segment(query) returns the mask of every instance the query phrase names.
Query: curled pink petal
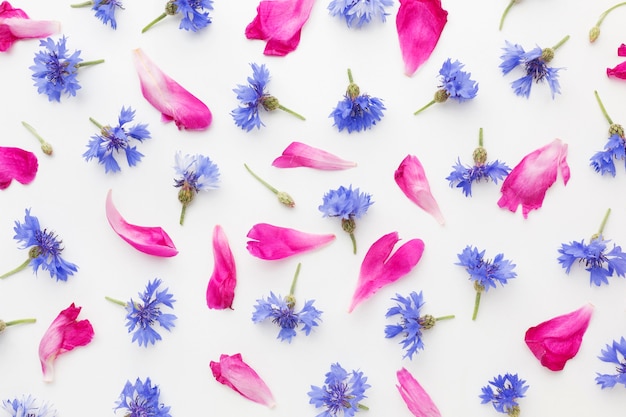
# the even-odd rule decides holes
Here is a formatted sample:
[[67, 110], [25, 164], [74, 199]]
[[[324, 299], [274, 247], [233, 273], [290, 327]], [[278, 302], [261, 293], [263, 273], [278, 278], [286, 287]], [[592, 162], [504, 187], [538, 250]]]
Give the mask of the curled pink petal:
[[396, 25], [402, 56], [405, 66], [405, 74], [409, 76], [413, 75], [418, 68], [428, 59], [436, 46], [447, 21], [447, 16], [448, 12], [441, 7], [441, 0], [400, 0], [400, 6], [396, 18]]
[[397, 372], [398, 383], [397, 388], [404, 401], [411, 412], [416, 417], [441, 417], [441, 413], [428, 394], [411, 374], [407, 369], [403, 368]]
[[109, 190], [106, 201], [106, 216], [109, 223], [115, 232], [124, 240], [136, 249], [147, 254], [162, 257], [170, 257], [175, 256], [178, 252], [173, 242], [167, 233], [160, 227], [148, 227], [133, 225], [126, 222], [114, 205], [112, 199], [112, 192]]
[[213, 233], [213, 242], [214, 269], [209, 281], [206, 293], [206, 299], [208, 307], [212, 309], [221, 309], [232, 308], [235, 292], [235, 287], [237, 282], [235, 261], [226, 236], [221, 226], [215, 225]]
[[358, 282], [348, 311], [351, 313], [356, 306], [370, 297], [381, 288], [396, 281], [410, 272], [417, 264], [421, 258], [425, 247], [424, 242], [420, 239], [412, 239], [401, 245], [393, 255], [390, 255], [396, 243], [400, 240], [396, 231], [383, 236], [372, 244], [365, 256], [361, 265]]
[[252, 240], [247, 242], [247, 249], [252, 255], [261, 259], [270, 260], [275, 260], [284, 258], [315, 249], [328, 243], [335, 239], [335, 234], [314, 234], [302, 232], [294, 229], [280, 227], [264, 223], [260, 223], [253, 226], [246, 236]]
[[570, 170], [566, 160], [568, 145], [556, 138], [553, 142], [528, 154], [521, 161], [509, 174], [504, 181], [501, 187], [502, 196], [497, 203], [499, 207], [515, 212], [521, 203], [522, 207], [523, 218], [527, 218], [530, 211], [541, 207], [547, 190], [557, 180], [557, 172], [560, 171], [565, 186], [570, 179]]
[[272, 409], [276, 404], [273, 395], [267, 385], [255, 371], [246, 363], [242, 359], [242, 357], [240, 353], [232, 355], [221, 354], [218, 362], [210, 361], [210, 368], [216, 380], [221, 383], [229, 387], [244, 397], [252, 401], [266, 406]]
[[268, 41], [263, 54], [273, 56], [284, 56], [296, 49], [300, 41], [301, 31], [309, 17], [315, 0], [262, 0], [257, 7], [257, 14], [251, 23], [249, 23], [245, 30], [245, 34], [248, 39], [255, 39]]
[[607, 68], [606, 71], [608, 77], [612, 77], [622, 79], [626, 79], [626, 61], [619, 64], [613, 68]]
[[7, 51], [17, 40], [26, 39], [43, 38], [60, 31], [60, 23], [57, 21], [43, 21], [31, 20], [23, 10], [14, 7], [7, 1], [3, 1], [0, 5], [0, 52]]
[[430, 214], [442, 225], [446, 222], [445, 221], [437, 203], [432, 194], [430, 188], [423, 166], [417, 157], [412, 155], [407, 155], [394, 173], [394, 177], [397, 184], [406, 196], [418, 206]]
[[626, 56], [626, 44], [622, 43], [618, 48], [617, 53], [618, 56], [622, 57]]
[[553, 371], [559, 371], [563, 369], [567, 361], [572, 358], [578, 353], [582, 340], [590, 321], [594, 308], [592, 304], [587, 304], [579, 309], [567, 314], [555, 317], [536, 326], [530, 328], [526, 331], [525, 338], [525, 342], [535, 357], [540, 360], [542, 365]]
[[140, 80], [142, 94], [151, 105], [161, 112], [163, 121], [174, 121], [178, 129], [201, 130], [208, 128], [212, 121], [212, 113], [206, 105], [175, 81], [160, 70], [140, 48], [133, 50], [134, 64]]
[[38, 170], [38, 161], [34, 153], [19, 148], [9, 147], [0, 147], [0, 189], [6, 189], [14, 179], [23, 184], [27, 184], [33, 181]]
[[54, 366], [54, 362], [58, 356], [80, 346], [84, 346], [90, 343], [94, 335], [94, 331], [88, 319], [76, 321], [82, 307], [75, 307], [73, 302], [67, 309], [61, 311], [44, 334], [39, 345], [39, 354], [44, 380], [49, 382], [53, 380]]
[[279, 168], [307, 167], [322, 170], [341, 170], [354, 167], [357, 165], [355, 162], [347, 161], [321, 149], [315, 148], [300, 142], [292, 142], [283, 152], [281, 156], [277, 157], [273, 162], [272, 165]]

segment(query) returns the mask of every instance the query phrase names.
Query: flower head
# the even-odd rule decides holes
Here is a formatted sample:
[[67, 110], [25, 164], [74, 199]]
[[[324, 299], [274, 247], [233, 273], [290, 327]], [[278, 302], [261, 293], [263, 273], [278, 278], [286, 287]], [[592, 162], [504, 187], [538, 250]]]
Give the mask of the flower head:
[[218, 362], [211, 361], [209, 365], [215, 379], [220, 383], [230, 388], [248, 400], [273, 408], [276, 404], [272, 393], [270, 389], [257, 372], [244, 361], [243, 361], [241, 353], [231, 355], [221, 354]]
[[154, 25], [168, 16], [180, 14], [182, 17], [179, 27], [179, 29], [195, 32], [208, 26], [212, 21], [208, 11], [213, 10], [213, 0], [168, 0], [165, 6], [165, 11], [142, 29], [142, 34]]
[[384, 23], [388, 14], [385, 9], [393, 5], [393, 0], [332, 0], [327, 7], [331, 15], [345, 19], [347, 26], [352, 28], [353, 24], [357, 28], [361, 28], [364, 24], [368, 24], [374, 18], [380, 19]]
[[610, 135], [604, 148], [604, 151], [597, 151], [590, 159], [590, 166], [592, 166], [596, 172], [598, 172], [602, 175], [607, 173], [615, 177], [616, 173], [615, 160], [625, 161], [626, 157], [626, 138], [618, 133], [615, 133]]
[[18, 40], [46, 37], [61, 30], [59, 21], [47, 21], [31, 20], [27, 14], [21, 9], [15, 8], [7, 1], [0, 2], [0, 52], [4, 52], [10, 49], [13, 44]]
[[130, 381], [127, 381], [116, 404], [115, 410], [121, 409], [125, 411], [125, 416], [130, 417], [142, 417], [146, 416], [157, 417], [172, 417], [169, 413], [170, 407], [163, 404], [159, 398], [160, 394], [160, 390], [157, 385], [153, 385], [149, 377], [143, 383], [139, 377], [133, 385]]
[[29, 151], [14, 147], [6, 147], [0, 146], [0, 190], [7, 189], [14, 179], [23, 184], [29, 184], [35, 179], [38, 169], [38, 160], [35, 154]]
[[315, 405], [316, 408], [324, 407], [324, 411], [316, 417], [351, 417], [363, 407], [359, 402], [366, 398], [365, 391], [371, 386], [367, 383], [367, 379], [361, 371], [355, 371], [347, 372], [339, 363], [331, 364], [330, 372], [326, 373], [325, 384], [321, 387], [311, 385], [311, 390], [308, 394], [310, 398], [309, 403]]
[[365, 94], [360, 94], [360, 88], [353, 82], [351, 70], [348, 68], [348, 75], [350, 83], [343, 100], [339, 101], [336, 107], [332, 112], [329, 117], [333, 117], [335, 126], [341, 131], [346, 128], [349, 133], [369, 129], [382, 119], [385, 108], [381, 99]]
[[562, 267], [566, 269], [566, 273], [569, 273], [571, 268], [576, 261], [580, 264], [585, 264], [586, 270], [590, 272], [590, 283], [598, 286], [609, 283], [607, 278], [615, 274], [622, 277], [626, 276], [626, 253], [622, 252], [621, 247], [614, 244], [612, 249], [607, 250], [607, 244], [611, 240], [604, 240], [601, 234], [590, 240], [589, 244], [585, 244], [584, 239], [579, 242], [574, 241], [569, 244], [563, 244], [558, 251], [561, 255], [557, 258]]
[[35, 85], [38, 89], [38, 93], [47, 95], [49, 100], [60, 102], [61, 93], [65, 93], [70, 96], [75, 96], [77, 91], [81, 87], [77, 79], [78, 64], [83, 61], [80, 57], [81, 51], [77, 49], [70, 55], [66, 45], [66, 37], [64, 36], [56, 42], [49, 37], [45, 40], [40, 40], [40, 46], [46, 48], [36, 53], [34, 60], [35, 65], [29, 67], [33, 72], [32, 78], [35, 82]]
[[607, 344], [604, 350], [601, 350], [601, 355], [598, 357], [601, 361], [615, 364], [616, 374], [603, 374], [597, 373], [596, 382], [602, 389], [607, 388], [611, 388], [618, 384], [622, 384], [626, 387], [626, 339], [622, 336], [619, 342], [613, 340], [611, 344]]
[[192, 201], [197, 193], [204, 190], [217, 189], [220, 175], [218, 166], [212, 162], [210, 158], [199, 154], [183, 156], [179, 150], [175, 156], [175, 165], [174, 167], [177, 177], [173, 186], [180, 189], [178, 197], [183, 206], [180, 219], [181, 226], [184, 221], [184, 217], [187, 205]]
[[[482, 404], [491, 403], [498, 412], [506, 414], [510, 416], [519, 416], [519, 408], [518, 399], [524, 397], [526, 392], [529, 387], [524, 380], [519, 378], [517, 374], [506, 373], [504, 376], [500, 375], [496, 376], [492, 381], [489, 381], [489, 385], [482, 387], [482, 393], [479, 397]], [[495, 387], [495, 392], [492, 387]]]
[[5, 411], [9, 417], [57, 417], [57, 412], [48, 402], [41, 402], [30, 395], [27, 396], [24, 396], [20, 399], [16, 398], [12, 400], [3, 400], [1, 409]]
[[95, 17], [102, 21], [103, 24], [110, 24], [112, 29], [117, 29], [117, 23], [115, 17], [115, 12], [119, 9], [124, 9], [122, 2], [118, 0], [88, 0], [82, 3], [74, 4], [70, 6], [76, 8], [90, 6], [93, 11], [95, 11]]

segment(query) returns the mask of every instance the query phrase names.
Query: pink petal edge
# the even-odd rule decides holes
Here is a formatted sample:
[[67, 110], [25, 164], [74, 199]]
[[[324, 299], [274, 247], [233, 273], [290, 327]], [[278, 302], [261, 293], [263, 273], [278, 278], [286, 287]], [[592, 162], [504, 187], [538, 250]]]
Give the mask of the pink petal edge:
[[276, 226], [265, 223], [260, 223], [254, 225], [247, 234], [247, 238], [254, 239], [247, 242], [247, 249], [251, 255], [264, 260], [277, 260], [315, 249], [328, 243], [335, 239], [335, 234], [314, 234], [303, 232], [293, 229]]
[[276, 158], [272, 163], [273, 167], [284, 168], [307, 167], [322, 170], [341, 170], [351, 168], [357, 166], [356, 162], [346, 161], [328, 152], [321, 149], [315, 148], [300, 142], [292, 142], [282, 153], [282, 155]]
[[22, 184], [28, 184], [32, 182], [36, 176], [38, 169], [38, 160], [34, 153], [19, 148], [11, 147], [0, 147], [0, 190], [8, 187], [14, 179]]
[[35, 20], [31, 20], [27, 14], [22, 10], [18, 8], [14, 8], [8, 1], [3, 1], [0, 5], [0, 52], [4, 52], [10, 49], [15, 42], [21, 39], [26, 39], [43, 38], [60, 31], [60, 22], [56, 21]]
[[398, 385], [396, 386], [402, 398], [411, 412], [416, 417], [441, 417], [441, 413], [428, 394], [419, 383], [407, 369], [403, 368], [397, 372]]
[[235, 261], [226, 236], [221, 225], [215, 225], [213, 233], [213, 242], [214, 268], [207, 287], [206, 296], [207, 306], [211, 309], [221, 309], [232, 308], [232, 304], [235, 296], [235, 289], [237, 281]]

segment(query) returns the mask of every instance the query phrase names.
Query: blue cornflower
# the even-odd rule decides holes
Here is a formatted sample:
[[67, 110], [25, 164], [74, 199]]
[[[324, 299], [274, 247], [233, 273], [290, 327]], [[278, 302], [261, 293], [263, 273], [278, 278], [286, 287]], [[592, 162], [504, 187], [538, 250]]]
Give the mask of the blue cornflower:
[[278, 99], [266, 92], [266, 87], [269, 81], [270, 77], [269, 71], [264, 64], [259, 65], [255, 63], [250, 63], [253, 73], [252, 77], [247, 77], [248, 85], [244, 85], [238, 84], [234, 91], [241, 104], [230, 113], [236, 124], [236, 125], [249, 132], [255, 127], [259, 129], [264, 125], [260, 118], [259, 111], [261, 107], [267, 111], [272, 111], [278, 109], [285, 111], [303, 120], [306, 120], [302, 116], [283, 106], [279, 103]]
[[450, 98], [459, 102], [463, 102], [472, 99], [477, 96], [478, 88], [478, 83], [470, 78], [472, 74], [461, 70], [465, 66], [457, 60], [453, 62], [447, 58], [439, 72], [441, 84], [438, 87], [433, 99], [426, 105], [414, 112], [414, 116], [418, 114], [422, 111], [436, 103], [442, 103], [446, 101]]
[[218, 188], [219, 177], [220, 175], [218, 166], [207, 157], [202, 155], [185, 155], [184, 158], [179, 150], [175, 157], [175, 164], [174, 168], [177, 176], [174, 186], [180, 189], [178, 196], [179, 201], [183, 204], [180, 219], [180, 224], [183, 224], [187, 205], [191, 202], [199, 191], [214, 189]]
[[73, 275], [77, 270], [78, 266], [64, 260], [61, 256], [63, 249], [61, 240], [52, 232], [41, 228], [38, 218], [30, 215], [30, 209], [26, 209], [24, 222], [15, 221], [15, 225], [14, 230], [16, 234], [13, 238], [22, 244], [21, 249], [29, 249], [29, 257], [25, 262], [13, 270], [1, 275], [0, 278], [5, 278], [24, 269], [30, 265], [36, 274], [41, 266], [41, 270], [48, 270], [52, 278], [56, 278], [57, 281], [67, 281], [68, 276]]
[[[519, 378], [517, 374], [506, 373], [504, 376], [499, 375], [492, 380], [494, 381], [489, 381], [489, 385], [482, 387], [482, 394], [478, 397], [482, 400], [481, 404], [491, 403], [498, 412], [507, 414], [510, 416], [518, 416], [520, 411], [519, 405], [517, 399], [524, 397], [526, 392], [529, 387], [524, 380]], [[496, 387], [494, 391], [491, 386]]]
[[310, 398], [309, 403], [315, 405], [316, 408], [325, 407], [324, 411], [315, 417], [351, 417], [361, 409], [368, 409], [359, 402], [366, 398], [365, 391], [371, 386], [366, 383], [367, 379], [362, 372], [353, 371], [349, 374], [339, 363], [331, 364], [330, 372], [326, 373], [325, 377], [325, 385], [321, 387], [311, 385], [311, 390], [308, 394]]
[[354, 23], [355, 27], [359, 28], [368, 23], [374, 18], [378, 18], [384, 23], [388, 14], [385, 10], [386, 7], [390, 7], [394, 4], [392, 0], [332, 0], [327, 8], [332, 16], [339, 16], [345, 19], [347, 26], [351, 28]]
[[134, 385], [128, 380], [124, 387], [119, 399], [116, 404], [115, 410], [120, 409], [125, 410], [125, 417], [172, 417], [169, 413], [170, 407], [161, 403], [159, 398], [160, 394], [160, 388], [156, 385], [153, 386], [149, 377], [143, 383], [138, 377]]
[[141, 30], [143, 34], [154, 25], [168, 16], [172, 16], [178, 14], [183, 15], [178, 29], [195, 32], [208, 26], [212, 21], [208, 11], [213, 10], [213, 0], [169, 0], [165, 6], [165, 11]]
[[615, 160], [626, 161], [626, 140], [623, 127], [619, 124], [614, 123], [605, 108], [601, 100], [597, 91], [593, 91], [602, 112], [609, 124], [609, 138], [604, 148], [604, 151], [599, 151], [590, 158], [590, 164], [595, 170], [603, 175], [609, 172], [613, 177], [616, 175]]
[[611, 345], [607, 344], [605, 350], [601, 350], [601, 356], [597, 357], [602, 361], [616, 364], [616, 374], [603, 374], [597, 373], [598, 376], [595, 379], [597, 384], [601, 385], [602, 389], [607, 388], [611, 388], [618, 384], [622, 384], [626, 387], [626, 339], [622, 336], [619, 342], [613, 340]]
[[57, 412], [51, 405], [46, 402], [39, 402], [29, 394], [28, 396], [24, 396], [20, 399], [16, 398], [12, 400], [2, 400], [2, 409], [6, 411], [9, 417], [57, 417]]
[[133, 139], [141, 142], [145, 139], [150, 139], [150, 133], [147, 129], [147, 124], [137, 124], [130, 127], [125, 127], [124, 125], [133, 121], [135, 116], [135, 111], [130, 108], [122, 107], [118, 121], [118, 126], [114, 127], [108, 126], [103, 126], [90, 117], [90, 119], [94, 124], [100, 128], [100, 134], [93, 136], [87, 145], [88, 149], [82, 156], [88, 161], [94, 158], [98, 158], [99, 163], [105, 166], [105, 173], [120, 171], [120, 167], [114, 156], [124, 150], [129, 167], [130, 166], [135, 166], [141, 159], [144, 155], [137, 151], [136, 146], [129, 145]]
[[71, 7], [75, 8], [86, 7], [90, 6], [95, 12], [95, 17], [101, 20], [105, 24], [110, 23], [112, 29], [117, 29], [117, 23], [115, 17], [115, 13], [117, 9], [124, 9], [123, 5], [120, 1], [116, 0], [89, 0], [82, 3], [72, 4]]
[[385, 108], [381, 99], [364, 94], [360, 94], [360, 89], [353, 81], [351, 70], [348, 68], [348, 77], [350, 82], [343, 100], [339, 101], [336, 107], [329, 116], [334, 118], [334, 124], [340, 132], [345, 128], [350, 134], [353, 130], [358, 132], [364, 130], [369, 129], [383, 118]]

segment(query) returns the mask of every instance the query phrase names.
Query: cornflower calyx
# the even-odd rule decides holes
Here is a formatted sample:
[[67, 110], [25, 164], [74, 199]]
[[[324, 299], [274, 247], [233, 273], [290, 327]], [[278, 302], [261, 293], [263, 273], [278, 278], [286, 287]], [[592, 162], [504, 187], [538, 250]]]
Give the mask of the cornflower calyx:
[[265, 110], [269, 111], [273, 111], [280, 108], [280, 104], [278, 99], [276, 97], [269, 95], [265, 95], [260, 99], [261, 104]]
[[555, 50], [552, 48], [544, 48], [542, 51], [541, 55], [541, 59], [546, 63], [547, 63], [551, 62], [554, 57], [555, 54]]
[[171, 16], [175, 15], [178, 11], [178, 7], [176, 4], [173, 0], [171, 0], [167, 2], [165, 6], [165, 12], [166, 14]]
[[479, 146], [474, 150], [472, 155], [475, 165], [480, 166], [484, 165], [486, 163], [487, 157], [487, 152], [485, 148], [481, 146]]
[[624, 130], [623, 126], [619, 124], [614, 123], [610, 125], [609, 130], [609, 135], [613, 135], [615, 134], [621, 137], [622, 138], [624, 138]]
[[44, 153], [45, 154], [50, 156], [53, 152], [53, 149], [51, 145], [41, 137], [33, 127], [27, 123], [23, 121], [22, 120], [22, 125], [40, 142], [41, 148]]
[[349, 86], [347, 87], [346, 94], [353, 100], [360, 95], [360, 89], [358, 85], [353, 82], [350, 82]]
[[291, 196], [287, 192], [281, 191], [272, 186], [261, 178], [250, 169], [247, 164], [244, 163], [244, 166], [249, 173], [262, 184], [276, 195], [280, 203], [289, 207], [295, 207], [295, 202]]
[[444, 89], [440, 89], [435, 92], [434, 97], [434, 102], [438, 103], [442, 103], [446, 101], [450, 96], [450, 94]]
[[611, 7], [603, 12], [600, 16], [596, 24], [590, 29], [589, 34], [589, 40], [591, 44], [596, 41], [600, 34], [600, 27], [602, 23], [608, 14], [613, 10], [621, 6], [626, 5], [626, 2], [621, 2]]

